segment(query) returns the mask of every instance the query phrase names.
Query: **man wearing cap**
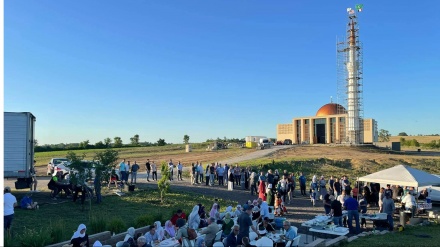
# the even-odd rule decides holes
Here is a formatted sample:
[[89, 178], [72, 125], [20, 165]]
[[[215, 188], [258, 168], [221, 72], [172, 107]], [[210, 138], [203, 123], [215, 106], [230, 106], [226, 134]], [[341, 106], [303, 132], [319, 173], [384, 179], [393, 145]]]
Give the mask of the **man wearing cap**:
[[382, 208], [383, 206], [383, 212], [387, 214], [387, 219], [389, 226], [389, 230], [392, 231], [393, 231], [393, 214], [395, 210], [395, 205], [390, 193], [386, 192], [385, 194], [385, 198], [383, 199], [383, 203]]
[[4, 192], [4, 230], [6, 230], [9, 236], [10, 234], [10, 229], [11, 225], [14, 215], [14, 207], [17, 206], [17, 201], [15, 196], [11, 194], [11, 188], [9, 187], [5, 187]]
[[244, 213], [240, 214], [240, 215], [237, 220], [237, 222], [239, 226], [239, 232], [238, 243], [241, 243], [243, 237], [248, 237], [249, 239], [249, 227], [251, 227], [254, 232], [256, 232], [259, 237], [260, 237], [260, 235], [257, 230], [255, 226], [253, 224], [250, 216], [252, 212], [253, 206], [254, 205], [249, 205], [245, 204], [243, 207], [245, 211]]
[[355, 233], [359, 233], [360, 231], [359, 212], [358, 213], [359, 206], [358, 202], [354, 198], [349, 195], [351, 194], [347, 194], [348, 198], [345, 200], [344, 205], [346, 208], [348, 212], [348, 226], [351, 233], [353, 233], [354, 232], [352, 224], [353, 217], [355, 220], [356, 225], [356, 229]]

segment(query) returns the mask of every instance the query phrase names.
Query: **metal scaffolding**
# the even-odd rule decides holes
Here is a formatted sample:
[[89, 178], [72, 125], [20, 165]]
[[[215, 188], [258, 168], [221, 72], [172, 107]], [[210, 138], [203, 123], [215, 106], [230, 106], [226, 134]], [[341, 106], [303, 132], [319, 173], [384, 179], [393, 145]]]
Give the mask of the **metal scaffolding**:
[[337, 41], [337, 91], [338, 95], [337, 99], [338, 103], [345, 107], [347, 111], [347, 119], [341, 119], [341, 125], [345, 124], [345, 135], [341, 136], [342, 143], [355, 144], [353, 145], [363, 144], [363, 71], [363, 62], [362, 45], [359, 39], [359, 30], [356, 16], [353, 12], [348, 15], [347, 36], [345, 41]]

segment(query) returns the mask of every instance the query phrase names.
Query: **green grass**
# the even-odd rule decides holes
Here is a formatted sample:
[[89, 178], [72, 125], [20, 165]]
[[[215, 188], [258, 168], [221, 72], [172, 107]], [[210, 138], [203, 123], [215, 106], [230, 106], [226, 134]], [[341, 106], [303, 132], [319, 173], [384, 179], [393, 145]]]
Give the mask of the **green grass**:
[[[81, 204], [70, 201], [57, 204], [49, 204], [41, 205], [39, 210], [28, 210], [16, 209], [12, 228], [13, 239], [7, 243], [17, 243], [17, 247], [24, 235], [29, 229], [37, 231], [44, 231], [53, 228], [52, 232], [53, 238], [65, 240], [69, 240], [79, 224], [84, 223], [88, 228], [87, 233], [92, 234], [98, 232], [92, 227], [99, 228], [99, 233], [104, 224], [108, 230], [115, 229], [123, 233], [128, 227], [138, 225], [140, 222], [152, 225], [154, 221], [159, 220], [164, 224], [166, 220], [169, 220], [175, 211], [180, 208], [188, 215], [195, 204], [202, 203], [206, 208], [210, 208], [214, 200], [210, 197], [191, 193], [183, 193], [171, 190], [166, 196], [166, 203], [160, 204], [158, 189], [146, 189], [129, 193], [125, 196], [121, 197], [114, 195], [103, 197], [103, 204], [96, 204], [92, 202], [90, 210], [88, 201], [86, 201], [84, 209]], [[227, 205], [236, 205], [237, 201], [228, 201], [219, 199], [220, 203], [224, 208]], [[18, 202], [24, 195], [16, 194]], [[144, 218], [151, 219], [151, 222], [146, 222]]]
[[383, 235], [371, 235], [364, 237], [362, 237], [349, 243], [345, 243], [341, 246], [347, 247], [368, 246], [394, 246], [398, 247], [407, 246], [437, 246], [438, 243], [440, 243], [440, 224], [433, 224], [426, 226], [407, 226], [404, 231], [385, 234]]

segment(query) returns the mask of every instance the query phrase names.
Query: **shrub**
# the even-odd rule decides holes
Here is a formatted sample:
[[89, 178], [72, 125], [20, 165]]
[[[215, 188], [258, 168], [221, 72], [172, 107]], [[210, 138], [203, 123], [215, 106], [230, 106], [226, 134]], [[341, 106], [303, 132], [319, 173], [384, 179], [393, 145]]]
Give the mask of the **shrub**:
[[95, 215], [93, 216], [92, 216], [89, 223], [91, 230], [91, 232], [92, 234], [101, 232], [106, 231], [107, 221], [105, 217], [101, 215]]
[[115, 218], [112, 218], [108, 224], [108, 230], [116, 234], [126, 231], [127, 228], [123, 220], [119, 217]]
[[150, 225], [154, 223], [154, 219], [153, 215], [149, 214], [145, 214], [140, 216], [135, 219], [135, 228], [145, 227], [146, 226]]
[[66, 234], [65, 227], [65, 223], [63, 219], [61, 219], [53, 223], [51, 220], [50, 225], [50, 235], [54, 243], [62, 242], [62, 241], [66, 239], [66, 236], [63, 236]]
[[41, 228], [37, 230], [35, 229], [30, 229], [25, 227], [23, 234], [19, 236], [19, 240], [20, 246], [25, 247], [43, 247], [47, 245], [52, 243], [51, 233], [50, 230], [49, 230], [45, 228]]

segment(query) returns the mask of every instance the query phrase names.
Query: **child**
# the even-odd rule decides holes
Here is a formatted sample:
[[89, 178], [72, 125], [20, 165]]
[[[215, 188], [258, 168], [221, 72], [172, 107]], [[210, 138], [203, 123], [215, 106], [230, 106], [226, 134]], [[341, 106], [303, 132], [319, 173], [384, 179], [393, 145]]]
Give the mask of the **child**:
[[282, 210], [283, 214], [287, 214], [287, 208], [285, 206], [284, 202], [282, 202], [281, 205]]
[[39, 207], [37, 202], [33, 202], [33, 201], [30, 197], [32, 196], [28, 195], [25, 195], [27, 196], [23, 197], [20, 203], [20, 207], [23, 209], [38, 209]]
[[281, 193], [278, 192], [276, 196], [274, 207], [275, 207], [275, 216], [281, 216], [282, 214], [282, 210], [281, 206], [282, 202]]
[[314, 188], [311, 189], [310, 197], [312, 205], [315, 206], [316, 194], [316, 192]]

